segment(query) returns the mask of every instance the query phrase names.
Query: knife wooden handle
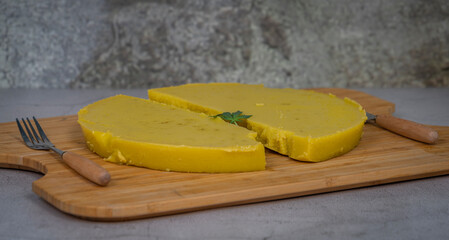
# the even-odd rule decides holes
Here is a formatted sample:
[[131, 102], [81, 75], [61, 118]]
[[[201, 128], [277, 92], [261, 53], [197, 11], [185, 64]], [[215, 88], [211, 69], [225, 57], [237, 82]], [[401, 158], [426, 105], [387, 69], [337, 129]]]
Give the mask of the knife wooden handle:
[[409, 138], [426, 143], [431, 144], [435, 144], [439, 137], [437, 132], [431, 128], [421, 124], [411, 121], [399, 118], [389, 115], [378, 115], [375, 121], [377, 125], [396, 133]]
[[96, 163], [87, 158], [77, 154], [70, 152], [64, 152], [62, 156], [63, 161], [82, 176], [97, 184], [101, 186], [105, 186], [109, 183], [110, 179], [110, 175], [107, 170], [102, 167]]

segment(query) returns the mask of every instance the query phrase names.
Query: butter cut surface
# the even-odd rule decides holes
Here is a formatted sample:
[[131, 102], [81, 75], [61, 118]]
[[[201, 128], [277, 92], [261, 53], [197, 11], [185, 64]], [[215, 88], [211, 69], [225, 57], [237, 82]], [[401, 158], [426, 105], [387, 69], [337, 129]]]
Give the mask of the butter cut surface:
[[92, 151], [103, 157], [108, 161], [116, 163], [144, 167], [157, 170], [187, 172], [206, 172], [210, 173], [223, 172], [237, 172], [265, 170], [265, 154], [263, 145], [255, 140], [256, 134], [248, 130], [205, 115], [143, 99], [122, 95], [118, 95], [98, 101], [83, 108], [78, 113], [78, 121], [83, 131], [88, 148]]
[[359, 104], [347, 98], [340, 99], [330, 94], [323, 94], [308, 90], [267, 88], [262, 85], [253, 85], [233, 83], [210, 83], [206, 84], [192, 84], [148, 90], [149, 98], [152, 100], [210, 115], [214, 115], [224, 112], [233, 112], [239, 110], [244, 114], [253, 116], [240, 125], [257, 132], [257, 140], [263, 143], [268, 148], [297, 160], [313, 162], [323, 161], [343, 154], [353, 149], [358, 144], [361, 137], [366, 116], [365, 112]]

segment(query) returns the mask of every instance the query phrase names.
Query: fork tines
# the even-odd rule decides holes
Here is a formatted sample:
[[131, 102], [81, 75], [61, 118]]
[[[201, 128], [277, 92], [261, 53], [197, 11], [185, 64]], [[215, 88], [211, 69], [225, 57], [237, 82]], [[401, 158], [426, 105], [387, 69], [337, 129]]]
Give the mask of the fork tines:
[[33, 144], [37, 144], [48, 143], [50, 142], [46, 135], [45, 134], [42, 128], [34, 116], [33, 115], [33, 119], [38, 131], [40, 135], [40, 137], [37, 133], [31, 122], [27, 116], [26, 120], [26, 122], [24, 118], [21, 119], [28, 135], [25, 132], [18, 118], [16, 118], [16, 122], [18, 126], [20, 133], [26, 144], [26, 145], [31, 147]]

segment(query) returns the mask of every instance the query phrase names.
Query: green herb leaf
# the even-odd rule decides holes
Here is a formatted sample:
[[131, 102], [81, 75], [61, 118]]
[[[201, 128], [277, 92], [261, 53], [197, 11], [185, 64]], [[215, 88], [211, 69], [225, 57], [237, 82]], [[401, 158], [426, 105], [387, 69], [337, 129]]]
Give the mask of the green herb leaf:
[[236, 123], [242, 120], [242, 119], [246, 119], [251, 117], [253, 115], [242, 115], [242, 113], [241, 111], [237, 111], [232, 113], [228, 112], [224, 112], [220, 114], [215, 115], [210, 117], [217, 118], [215, 117], [220, 117], [224, 120], [229, 122], [232, 124], [239, 125]]

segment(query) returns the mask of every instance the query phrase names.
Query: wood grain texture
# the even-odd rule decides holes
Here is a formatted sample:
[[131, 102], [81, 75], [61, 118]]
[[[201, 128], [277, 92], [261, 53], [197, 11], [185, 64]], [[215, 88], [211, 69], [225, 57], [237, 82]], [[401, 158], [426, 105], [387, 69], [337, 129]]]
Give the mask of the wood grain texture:
[[81, 175], [93, 182], [101, 186], [105, 186], [109, 183], [110, 179], [110, 174], [102, 167], [96, 163], [87, 158], [69, 151], [63, 153], [62, 158], [63, 162], [65, 163]]
[[431, 144], [435, 144], [438, 139], [438, 133], [430, 127], [411, 121], [395, 117], [391, 115], [378, 115], [375, 120], [375, 122], [377, 125], [393, 132], [412, 139], [426, 143]]
[[[91, 159], [108, 170], [111, 175], [111, 181], [107, 187], [101, 187], [85, 179], [61, 162], [57, 153], [31, 150], [23, 144], [14, 122], [0, 124], [0, 167], [13, 168], [42, 172], [46, 175], [33, 183], [33, 191], [54, 206], [64, 212], [83, 218], [102, 221], [117, 221], [165, 215], [228, 206], [314, 194], [441, 175], [449, 174], [449, 127], [433, 127], [439, 132], [440, 138], [436, 145], [428, 145], [405, 138], [370, 124], [365, 125], [363, 137], [359, 145], [352, 151], [342, 156], [321, 163], [306, 163], [296, 161], [268, 150], [266, 151], [267, 167], [265, 171], [242, 173], [228, 173], [214, 174], [165, 172], [129, 166], [122, 166], [106, 162], [86, 148], [83, 136], [75, 115], [43, 119], [39, 120], [52, 142], [61, 149], [71, 151]], [[394, 112], [394, 104], [358, 91], [342, 89], [316, 89], [321, 92], [331, 92], [340, 97], [349, 97], [359, 102], [372, 114], [386, 114]]]

